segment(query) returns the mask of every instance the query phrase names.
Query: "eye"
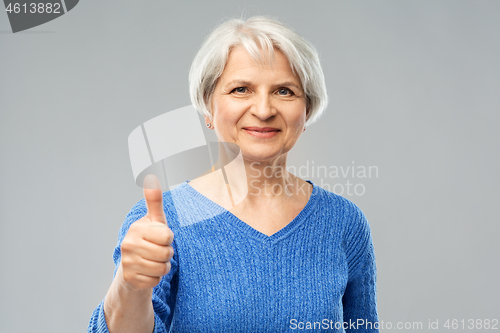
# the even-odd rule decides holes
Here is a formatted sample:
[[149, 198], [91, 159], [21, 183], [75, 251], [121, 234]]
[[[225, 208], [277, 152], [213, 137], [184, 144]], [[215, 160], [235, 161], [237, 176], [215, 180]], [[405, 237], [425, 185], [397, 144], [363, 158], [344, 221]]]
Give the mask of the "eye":
[[242, 94], [246, 92], [247, 92], [247, 88], [245, 87], [238, 87], [234, 89], [231, 92], [231, 93], [236, 92]]
[[278, 90], [278, 94], [283, 96], [292, 95], [294, 94], [290, 89], [286, 88], [281, 88]]

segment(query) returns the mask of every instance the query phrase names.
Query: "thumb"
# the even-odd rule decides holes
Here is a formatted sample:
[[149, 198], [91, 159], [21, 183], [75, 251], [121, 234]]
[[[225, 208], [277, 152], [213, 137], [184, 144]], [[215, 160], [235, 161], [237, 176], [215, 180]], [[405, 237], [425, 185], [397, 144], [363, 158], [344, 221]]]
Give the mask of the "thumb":
[[163, 196], [160, 184], [157, 178], [153, 175], [147, 175], [144, 180], [144, 195], [147, 208], [147, 216], [150, 220], [165, 223], [167, 223], [165, 215], [163, 208], [163, 202], [162, 198]]

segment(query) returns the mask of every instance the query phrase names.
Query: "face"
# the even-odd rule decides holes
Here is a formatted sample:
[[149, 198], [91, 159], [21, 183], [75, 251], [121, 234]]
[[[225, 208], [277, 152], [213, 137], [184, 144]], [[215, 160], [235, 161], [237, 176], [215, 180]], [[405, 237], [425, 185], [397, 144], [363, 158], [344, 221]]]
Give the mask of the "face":
[[244, 159], [248, 161], [270, 162], [287, 153], [295, 144], [303, 131], [306, 118], [306, 98], [299, 79], [292, 71], [286, 56], [280, 50], [275, 50], [275, 63], [272, 68], [269, 64], [263, 65], [256, 62], [242, 46], [237, 46], [230, 52], [227, 63], [211, 97], [211, 111], [213, 119], [205, 117], [205, 121], [212, 124], [220, 141], [235, 143], [240, 147]]

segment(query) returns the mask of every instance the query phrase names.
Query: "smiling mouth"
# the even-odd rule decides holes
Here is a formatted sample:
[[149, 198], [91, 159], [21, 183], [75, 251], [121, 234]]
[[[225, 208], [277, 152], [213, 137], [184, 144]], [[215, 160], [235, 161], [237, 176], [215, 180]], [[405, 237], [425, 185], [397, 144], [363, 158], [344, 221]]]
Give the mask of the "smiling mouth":
[[263, 128], [251, 127], [247, 127], [242, 129], [249, 131], [261, 133], [278, 132], [281, 130], [274, 128]]
[[280, 131], [279, 129], [273, 128], [267, 128], [249, 127], [245, 127], [247, 128], [243, 128], [246, 132], [256, 138], [265, 139], [269, 139], [275, 137]]
[[261, 133], [266, 133], [275, 132], [279, 132], [277, 130], [273, 131], [261, 131], [249, 130], [251, 131]]

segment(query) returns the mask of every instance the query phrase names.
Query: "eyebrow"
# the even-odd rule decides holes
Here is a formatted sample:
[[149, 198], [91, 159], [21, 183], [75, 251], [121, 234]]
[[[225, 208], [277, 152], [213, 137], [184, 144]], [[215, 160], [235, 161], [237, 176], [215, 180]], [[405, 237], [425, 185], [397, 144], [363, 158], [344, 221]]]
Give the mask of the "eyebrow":
[[[249, 81], [241, 80], [234, 80], [224, 85], [227, 86], [235, 85], [242, 86], [249, 86], [253, 84]], [[287, 87], [291, 86], [295, 87], [300, 90], [302, 90], [302, 88], [293, 82], [289, 81], [284, 82], [280, 83], [279, 83], [273, 86], [280, 87]]]

